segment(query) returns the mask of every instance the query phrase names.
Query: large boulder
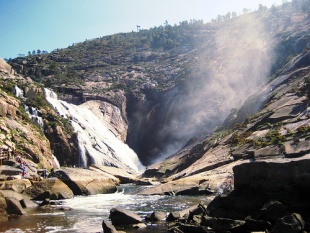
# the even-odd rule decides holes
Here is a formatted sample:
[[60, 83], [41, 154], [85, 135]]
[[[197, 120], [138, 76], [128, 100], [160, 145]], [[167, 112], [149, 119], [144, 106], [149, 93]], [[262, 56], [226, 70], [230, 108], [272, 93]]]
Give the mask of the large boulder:
[[5, 199], [2, 194], [1, 192], [0, 194], [0, 224], [4, 223], [4, 222], [8, 221], [8, 216], [6, 211], [7, 207], [7, 204]]
[[64, 168], [56, 171], [51, 175], [58, 178], [62, 181], [72, 190], [74, 195], [93, 195], [98, 194], [113, 193], [117, 191], [116, 185], [120, 181], [116, 178], [113, 179], [112, 176], [105, 173], [97, 170], [93, 170], [78, 168]]
[[110, 218], [113, 225], [126, 225], [137, 224], [142, 222], [142, 218], [138, 215], [134, 213], [124, 209], [118, 208], [114, 208], [110, 210]]
[[20, 193], [24, 192], [27, 188], [31, 186], [31, 184], [30, 180], [26, 179], [17, 179], [15, 180], [11, 180], [1, 181], [0, 184], [0, 189], [3, 190], [12, 190], [16, 192]]
[[13, 197], [5, 197], [5, 198], [7, 205], [7, 212], [8, 214], [17, 215], [22, 215], [26, 214], [26, 212], [19, 201]]
[[32, 197], [33, 199], [38, 200], [43, 200], [47, 198], [54, 200], [62, 199], [66, 199], [73, 198], [73, 195], [74, 196], [72, 191], [65, 183], [60, 180], [56, 178], [50, 178], [40, 181], [36, 182], [25, 190], [25, 193]]
[[35, 202], [33, 202], [29, 196], [15, 192], [11, 190], [0, 190], [0, 194], [4, 196], [2, 197], [9, 198], [13, 198], [17, 200], [21, 205], [22, 207], [27, 209], [28, 208], [34, 208], [38, 206]]
[[283, 217], [283, 218], [278, 219], [274, 227], [271, 232], [272, 233], [284, 233], [282, 232], [298, 233], [305, 229], [305, 223], [301, 216], [298, 214], [294, 213], [289, 215]]
[[128, 183], [132, 183], [137, 180], [136, 176], [127, 172], [123, 169], [122, 169], [115, 167], [99, 165], [92, 165], [91, 164], [90, 169], [93, 169], [94, 168], [111, 175], [113, 177], [115, 177], [119, 179], [120, 181], [120, 183], [124, 184]]

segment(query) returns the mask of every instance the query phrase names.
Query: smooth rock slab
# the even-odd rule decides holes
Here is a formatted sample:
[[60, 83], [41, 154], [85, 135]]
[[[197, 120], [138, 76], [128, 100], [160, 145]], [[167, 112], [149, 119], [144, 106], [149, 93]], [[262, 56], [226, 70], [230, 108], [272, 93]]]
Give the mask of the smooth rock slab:
[[108, 175], [103, 172], [93, 170], [78, 168], [65, 168], [60, 170], [55, 171], [52, 175], [58, 178], [62, 181], [73, 191], [74, 195], [93, 195], [98, 194], [113, 193], [117, 191], [116, 185], [115, 181], [119, 179], [111, 179], [111, 175]]
[[110, 210], [110, 218], [113, 225], [124, 225], [137, 224], [142, 222], [142, 218], [138, 215], [132, 212], [128, 211], [124, 209], [118, 208], [114, 208]]

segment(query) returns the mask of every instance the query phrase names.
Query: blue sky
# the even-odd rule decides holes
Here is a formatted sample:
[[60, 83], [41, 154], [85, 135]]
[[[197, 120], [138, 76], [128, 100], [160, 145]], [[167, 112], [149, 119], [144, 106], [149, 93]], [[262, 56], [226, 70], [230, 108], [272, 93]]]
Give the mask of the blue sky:
[[39, 49], [48, 51], [49, 52], [57, 48], [65, 48], [74, 43], [121, 32], [129, 32], [136, 29], [136, 25], [140, 25], [144, 29], [162, 25], [167, 20], [169, 24], [173, 25], [185, 20], [196, 19], [202, 19], [207, 22], [214, 18], [219, 14], [223, 14], [234, 11], [238, 13], [242, 12], [243, 8], [248, 8], [253, 10], [257, 9], [259, 4], [262, 4], [269, 7], [273, 4], [280, 5], [283, 0], [190, 0], [0, 0], [0, 58], [13, 58], [20, 54], [26, 54], [30, 51]]

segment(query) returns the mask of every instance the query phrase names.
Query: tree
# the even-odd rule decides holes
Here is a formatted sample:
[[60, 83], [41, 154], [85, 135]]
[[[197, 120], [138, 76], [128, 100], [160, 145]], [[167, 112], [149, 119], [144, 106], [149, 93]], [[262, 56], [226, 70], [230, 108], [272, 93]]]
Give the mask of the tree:
[[32, 52], [32, 55], [36, 55], [36, 51], [34, 49]]
[[41, 54], [41, 50], [39, 48], [37, 51], [38, 56], [39, 55]]
[[29, 50], [28, 52], [28, 56], [31, 56], [31, 52]]

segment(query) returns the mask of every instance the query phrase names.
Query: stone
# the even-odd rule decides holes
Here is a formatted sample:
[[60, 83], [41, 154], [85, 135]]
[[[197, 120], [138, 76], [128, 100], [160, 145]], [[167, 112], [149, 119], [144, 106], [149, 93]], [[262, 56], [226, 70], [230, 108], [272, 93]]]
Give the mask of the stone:
[[54, 200], [61, 199], [66, 199], [73, 198], [73, 193], [71, 189], [64, 183], [60, 180], [56, 178], [49, 178], [44, 180], [36, 182], [30, 187], [25, 190], [25, 193], [32, 197], [33, 199], [38, 200], [44, 200], [45, 198], [49, 198]]
[[115, 167], [99, 165], [92, 165], [91, 164], [90, 169], [94, 168], [111, 175], [111, 179], [115, 179], [115, 177], [119, 179], [119, 181], [117, 180], [115, 180], [116, 183], [120, 182], [121, 184], [134, 183], [136, 180], [136, 176], [127, 172], [123, 169]]
[[167, 217], [166, 220], [167, 222], [171, 222], [179, 220], [181, 217], [180, 213], [178, 212], [170, 212]]
[[246, 229], [251, 232], [266, 232], [266, 230], [270, 230], [272, 227], [271, 223], [267, 221], [257, 220], [252, 219], [248, 218], [245, 219], [246, 223]]
[[97, 170], [96, 171], [87, 169], [77, 168], [64, 168], [56, 171], [52, 175], [58, 178], [66, 184], [72, 191], [74, 195], [93, 195], [98, 194], [113, 193], [117, 191], [115, 180], [116, 182], [117, 178], [111, 179], [111, 176]]
[[106, 220], [103, 220], [102, 224], [103, 232], [104, 233], [118, 233], [118, 232], [112, 224]]
[[224, 218], [217, 218], [204, 216], [202, 219], [201, 224], [202, 226], [206, 226], [210, 227], [213, 231], [220, 232], [244, 232], [246, 227], [245, 226], [246, 222], [242, 220], [236, 220]]
[[110, 218], [113, 225], [124, 225], [137, 224], [142, 222], [142, 218], [138, 215], [134, 213], [124, 209], [118, 208], [114, 208], [110, 210]]
[[285, 142], [284, 145], [285, 156], [288, 157], [293, 157], [302, 155], [310, 152], [310, 139], [305, 139], [307, 140], [300, 141], [297, 143], [296, 143], [292, 141]]
[[134, 223], [133, 228], [138, 229], [146, 228], [148, 226], [144, 223], [137, 223], [139, 224], [135, 224]]
[[1, 192], [0, 194], [0, 224], [4, 223], [4, 222], [8, 221], [8, 217], [6, 209], [7, 209], [7, 204], [5, 199], [2, 194]]
[[190, 224], [179, 223], [169, 229], [170, 232], [183, 233], [191, 232], [200, 233], [205, 233], [210, 232], [208, 228], [209, 227], [203, 226], [192, 225]]
[[295, 213], [293, 213], [277, 220], [274, 227], [271, 231], [271, 233], [282, 233], [284, 232], [297, 233], [301, 232], [305, 227], [305, 223], [301, 216], [299, 214]]
[[27, 188], [31, 186], [31, 184], [30, 180], [26, 179], [16, 179], [14, 180], [8, 180], [0, 182], [0, 189], [3, 190], [12, 190], [16, 192], [21, 193], [25, 191], [26, 189]]
[[156, 211], [152, 212], [148, 217], [147, 215], [146, 220], [154, 222], [159, 221], [165, 220], [167, 216], [168, 215], [164, 212], [160, 211]]
[[259, 219], [271, 222], [271, 223], [275, 223], [277, 219], [281, 218], [284, 216], [288, 215], [289, 213], [286, 206], [284, 206], [281, 202], [277, 201], [270, 201], [266, 203], [260, 211], [259, 214]]
[[23, 208], [22, 206], [18, 200], [12, 197], [5, 197], [5, 199], [7, 203], [7, 212], [10, 216], [10, 214], [17, 215], [22, 215], [26, 214], [26, 212]]

